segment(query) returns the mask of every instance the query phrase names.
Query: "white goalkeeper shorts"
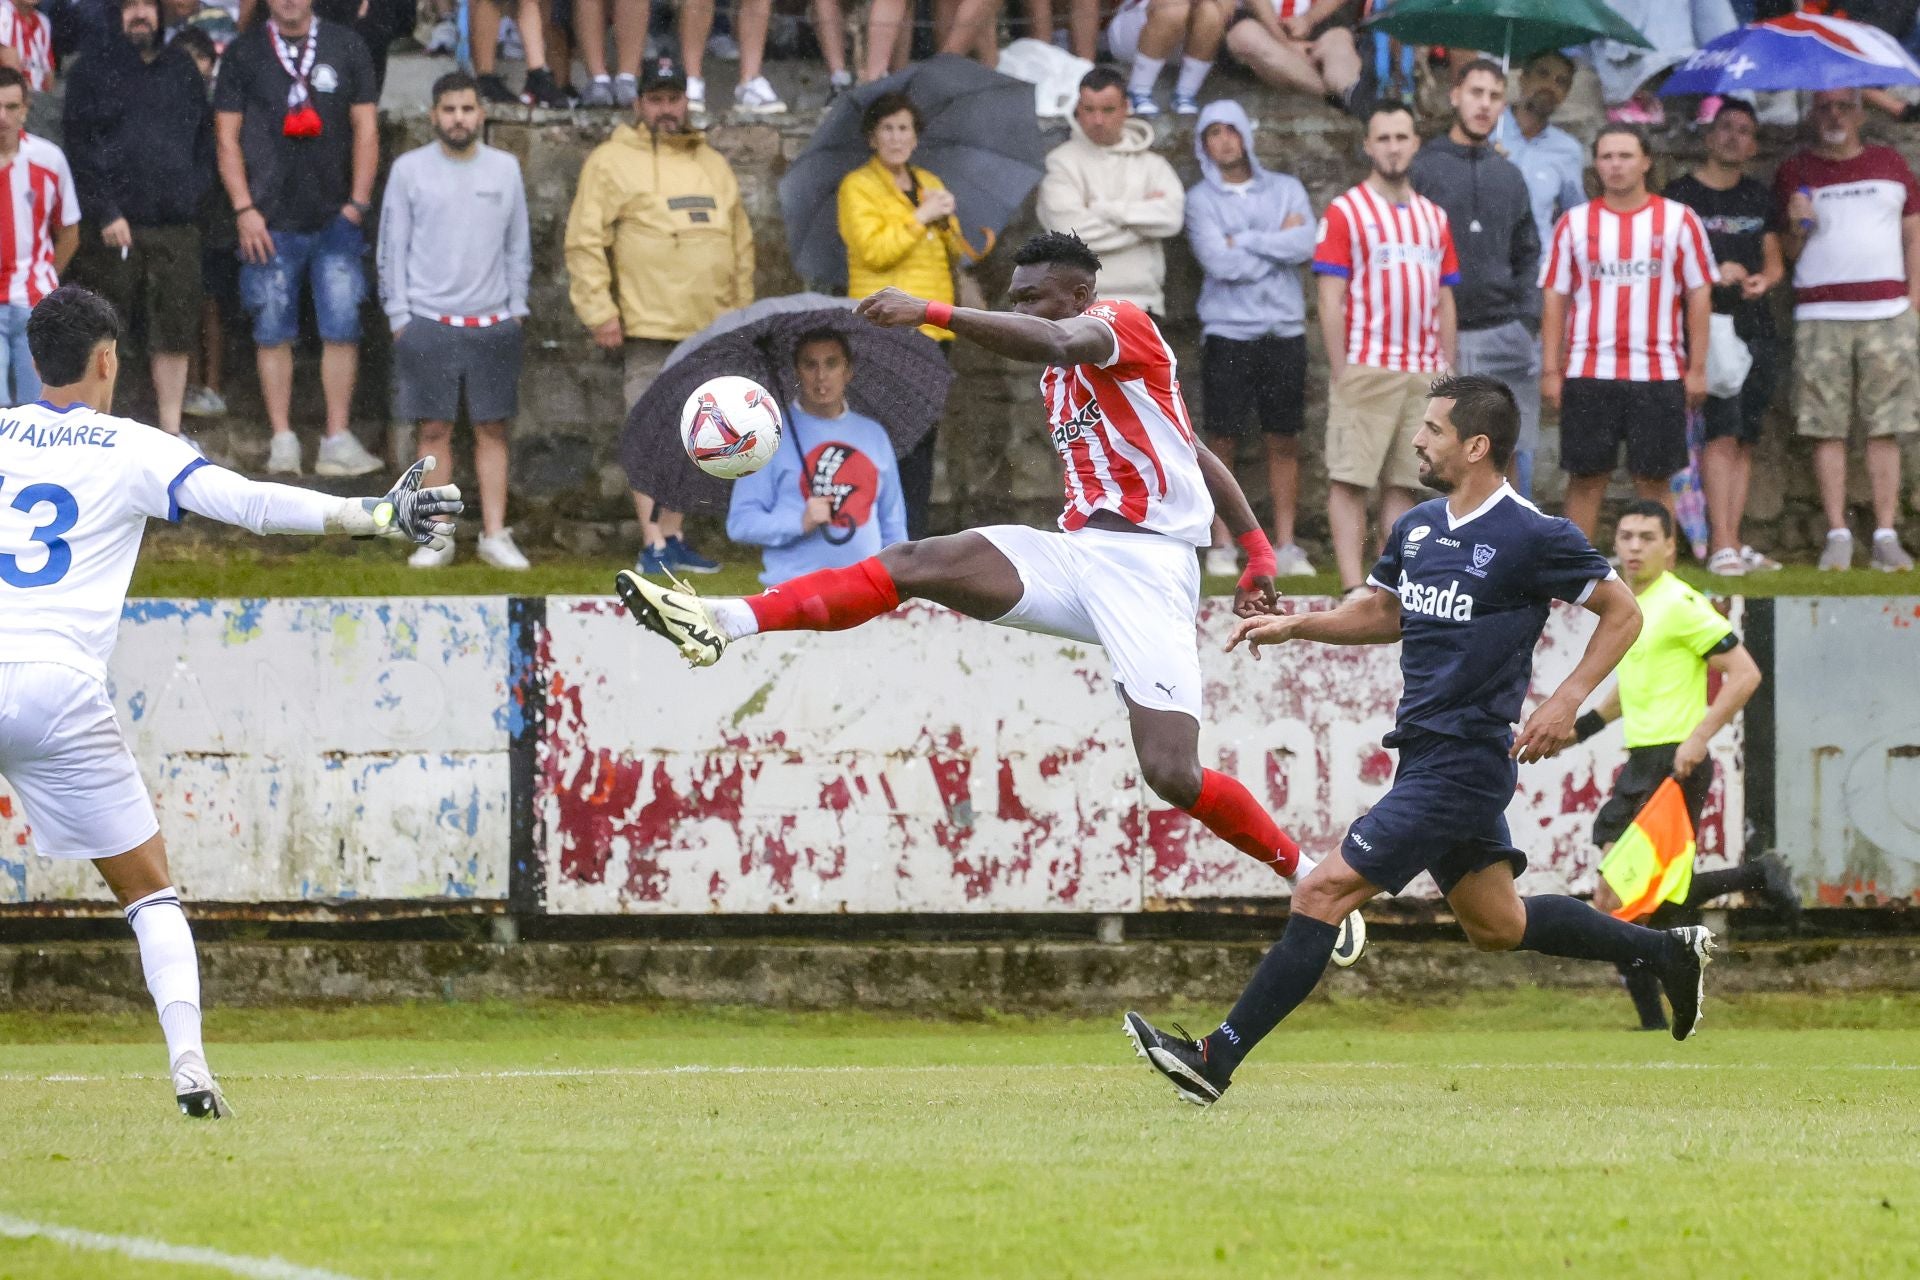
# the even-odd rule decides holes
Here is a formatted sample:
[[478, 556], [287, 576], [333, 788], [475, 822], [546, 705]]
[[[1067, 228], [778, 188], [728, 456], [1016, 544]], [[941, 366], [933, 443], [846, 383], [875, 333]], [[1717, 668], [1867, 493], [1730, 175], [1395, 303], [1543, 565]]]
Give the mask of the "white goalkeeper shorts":
[[0, 663], [0, 797], [10, 794], [16, 802], [15, 821], [25, 818], [34, 848], [45, 857], [68, 859], [96, 859], [116, 856], [140, 846], [160, 830], [150, 794], [123, 737], [105, 687], [91, 675], [53, 662]]
[[976, 529], [1012, 562], [1025, 588], [1020, 603], [995, 624], [1105, 647], [1115, 682], [1133, 703], [1150, 709], [1180, 711], [1199, 721], [1204, 697], [1196, 637], [1200, 571], [1194, 546], [1162, 534], [1083, 529], [1067, 534], [1005, 524]]

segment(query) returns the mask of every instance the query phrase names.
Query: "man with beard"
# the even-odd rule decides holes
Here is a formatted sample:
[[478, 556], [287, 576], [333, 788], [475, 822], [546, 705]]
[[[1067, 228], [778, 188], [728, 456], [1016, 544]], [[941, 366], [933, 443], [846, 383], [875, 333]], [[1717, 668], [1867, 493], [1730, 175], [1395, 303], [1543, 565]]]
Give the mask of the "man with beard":
[[1454, 116], [1449, 132], [1425, 143], [1409, 171], [1415, 190], [1447, 211], [1461, 264], [1461, 283], [1456, 292], [1459, 373], [1488, 373], [1513, 389], [1520, 408], [1521, 429], [1509, 475], [1521, 497], [1531, 497], [1533, 457], [1539, 438], [1538, 350], [1535, 337], [1540, 302], [1535, 285], [1540, 247], [1526, 183], [1518, 168], [1489, 145], [1489, 135], [1499, 121], [1505, 101], [1506, 78], [1498, 63], [1479, 57], [1460, 68], [1450, 95]]
[[1400, 103], [1381, 103], [1367, 119], [1364, 149], [1373, 169], [1368, 178], [1332, 201], [1321, 222], [1312, 268], [1318, 277], [1319, 311], [1330, 381], [1326, 444], [1329, 526], [1343, 592], [1363, 594], [1363, 555], [1370, 495], [1379, 490], [1379, 525], [1384, 533], [1414, 504], [1421, 483], [1411, 445], [1419, 429], [1432, 377], [1456, 360], [1454, 290], [1460, 278], [1453, 235], [1446, 211], [1413, 190], [1408, 173], [1420, 143], [1411, 109]]
[[[394, 417], [419, 423], [419, 457], [446, 460], [426, 478], [431, 486], [450, 482], [453, 427], [464, 391], [475, 438], [475, 467], [482, 511], [479, 558], [500, 569], [524, 570], [530, 566], [504, 525], [509, 455], [506, 424], [516, 415], [531, 258], [527, 208], [520, 167], [513, 156], [479, 142], [485, 114], [474, 78], [458, 72], [442, 76], [432, 88], [431, 124], [436, 141], [400, 156], [392, 167], [383, 202], [378, 245], [379, 287], [394, 341]], [[454, 559], [451, 540], [442, 548], [422, 544], [409, 561], [417, 569], [444, 566]]]
[[[1617, 920], [1568, 895], [1520, 895], [1515, 885], [1528, 860], [1514, 845], [1504, 812], [1515, 793], [1518, 765], [1552, 757], [1574, 742], [1578, 707], [1625, 655], [1642, 627], [1633, 594], [1570, 521], [1545, 515], [1514, 493], [1503, 477], [1518, 431], [1518, 409], [1507, 386], [1481, 374], [1436, 379], [1413, 445], [1422, 483], [1444, 495], [1413, 508], [1396, 525], [1362, 595], [1329, 612], [1246, 617], [1237, 624], [1228, 648], [1307, 640], [1336, 645], [1399, 644], [1404, 687], [1393, 730], [1382, 742], [1399, 754], [1392, 789], [1352, 825], [1340, 847], [1296, 886], [1285, 930], [1219, 1028], [1201, 1039], [1164, 1032], [1131, 1011], [1122, 1025], [1138, 1051], [1190, 1103], [1206, 1107], [1221, 1098], [1241, 1062], [1314, 989], [1332, 956], [1341, 920], [1381, 893], [1396, 893], [1424, 871], [1432, 875], [1469, 940], [1481, 951], [1519, 951], [1628, 965], [1653, 975], [1672, 1004], [1672, 1035], [1684, 1041], [1697, 1029], [1712, 936], [1699, 926], [1657, 931]], [[1580, 605], [1598, 618], [1579, 663], [1513, 734], [1531, 681], [1533, 655], [1554, 600]]]
[[1519, 79], [1519, 96], [1501, 116], [1491, 137], [1495, 147], [1520, 169], [1530, 195], [1538, 241], [1545, 246], [1560, 215], [1587, 200], [1584, 183], [1586, 155], [1581, 143], [1572, 135], [1549, 122], [1553, 115], [1565, 102], [1573, 84], [1576, 68], [1569, 57], [1556, 49], [1538, 53], [1525, 63]]
[[64, 135], [84, 218], [75, 275], [111, 302], [123, 319], [143, 312], [159, 428], [179, 436], [191, 354], [198, 338], [202, 295], [200, 213], [214, 177], [212, 120], [203, 79], [186, 51], [163, 46], [157, 0], [121, 0], [119, 38], [78, 62], [66, 95]]

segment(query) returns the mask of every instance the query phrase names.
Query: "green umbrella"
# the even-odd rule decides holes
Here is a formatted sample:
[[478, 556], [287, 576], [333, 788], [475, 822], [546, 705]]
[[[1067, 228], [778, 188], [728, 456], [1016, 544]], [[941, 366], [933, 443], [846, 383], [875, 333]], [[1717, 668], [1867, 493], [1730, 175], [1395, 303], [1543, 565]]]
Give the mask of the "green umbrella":
[[1480, 50], [1501, 55], [1505, 61], [1528, 58], [1539, 52], [1604, 38], [1640, 48], [1651, 48], [1647, 40], [1602, 0], [1392, 0], [1391, 6], [1368, 21], [1368, 27], [1408, 43]]

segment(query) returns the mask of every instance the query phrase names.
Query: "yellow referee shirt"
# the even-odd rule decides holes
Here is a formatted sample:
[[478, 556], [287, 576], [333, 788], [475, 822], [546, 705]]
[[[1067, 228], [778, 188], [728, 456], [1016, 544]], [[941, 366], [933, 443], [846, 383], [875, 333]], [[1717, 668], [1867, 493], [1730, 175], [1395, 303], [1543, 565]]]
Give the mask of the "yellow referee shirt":
[[1629, 748], [1680, 743], [1687, 738], [1705, 717], [1707, 705], [1707, 657], [1737, 645], [1732, 628], [1705, 597], [1668, 571], [1636, 597], [1643, 616], [1642, 631], [1617, 668], [1625, 745]]

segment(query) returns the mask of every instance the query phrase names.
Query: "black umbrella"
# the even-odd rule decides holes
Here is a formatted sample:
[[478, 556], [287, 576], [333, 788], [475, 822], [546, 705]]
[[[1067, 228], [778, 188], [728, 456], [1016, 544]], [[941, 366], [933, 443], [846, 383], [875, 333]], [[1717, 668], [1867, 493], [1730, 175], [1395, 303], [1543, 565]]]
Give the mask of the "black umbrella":
[[796, 339], [810, 331], [828, 328], [848, 335], [856, 364], [847, 396], [850, 408], [884, 425], [897, 455], [906, 455], [933, 429], [942, 414], [953, 373], [936, 343], [913, 328], [880, 328], [853, 315], [851, 300], [812, 293], [764, 300], [725, 315], [674, 350], [662, 372], [630, 411], [621, 438], [621, 457], [631, 485], [669, 510], [726, 514], [730, 484], [700, 471], [686, 456], [679, 432], [684, 401], [705, 381], [723, 375], [748, 376], [773, 392], [784, 410], [797, 396], [797, 384], [792, 365]]
[[976, 243], [976, 228], [987, 232], [987, 249], [1014, 217], [1044, 175], [1046, 148], [1034, 111], [1034, 87], [956, 55], [943, 55], [842, 95], [833, 103], [806, 151], [795, 160], [778, 187], [790, 258], [801, 278], [816, 286], [843, 288], [848, 277], [845, 248], [838, 229], [837, 198], [842, 178], [871, 159], [861, 122], [866, 108], [885, 92], [905, 91], [926, 120], [912, 162], [938, 176], [955, 197], [961, 238]]

